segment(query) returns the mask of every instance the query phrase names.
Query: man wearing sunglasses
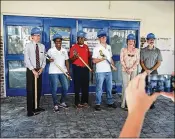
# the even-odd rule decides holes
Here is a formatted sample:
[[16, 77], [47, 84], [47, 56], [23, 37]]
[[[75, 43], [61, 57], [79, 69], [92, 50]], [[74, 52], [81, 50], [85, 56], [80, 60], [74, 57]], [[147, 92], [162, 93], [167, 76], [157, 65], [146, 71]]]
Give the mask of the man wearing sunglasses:
[[[148, 46], [142, 49], [141, 52], [140, 63], [142, 68], [141, 72], [143, 73], [145, 71], [149, 74], [158, 74], [157, 68], [161, 65], [162, 57], [161, 51], [157, 48], [155, 47], [154, 43], [156, 38], [154, 34], [152, 33], [150, 33], [148, 34], [146, 39], [147, 39]], [[153, 103], [150, 108], [154, 108], [154, 103]]]

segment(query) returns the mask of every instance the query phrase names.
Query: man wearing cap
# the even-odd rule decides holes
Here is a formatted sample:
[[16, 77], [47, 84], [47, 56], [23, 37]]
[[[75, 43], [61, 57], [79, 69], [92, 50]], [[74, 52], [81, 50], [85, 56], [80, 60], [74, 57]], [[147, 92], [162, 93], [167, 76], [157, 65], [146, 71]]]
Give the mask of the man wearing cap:
[[[154, 42], [156, 38], [154, 34], [152, 33], [150, 33], [148, 34], [146, 39], [147, 39], [148, 46], [142, 49], [141, 48], [140, 59], [140, 63], [142, 68], [141, 72], [147, 71], [146, 72], [149, 74], [158, 74], [157, 68], [161, 65], [162, 57], [161, 51], [157, 48], [155, 47]], [[150, 108], [152, 108], [150, 109], [154, 108], [154, 102]]]
[[[62, 69], [69, 74], [69, 59], [68, 55], [67, 50], [62, 47], [61, 48], [62, 42], [62, 37], [60, 34], [56, 33], [55, 35], [54, 33], [53, 40], [55, 44], [55, 47], [49, 49], [47, 54], [52, 58], [49, 59], [50, 63], [49, 70], [49, 75], [51, 86], [51, 90], [54, 107], [54, 111], [56, 112], [59, 111], [59, 107], [66, 108], [68, 108], [68, 106], [65, 102], [66, 97], [68, 90], [68, 82], [67, 78], [63, 72], [55, 65], [59, 65], [61, 68]], [[62, 88], [62, 93], [60, 101], [60, 103], [58, 103], [57, 93], [58, 81], [60, 81]]]
[[107, 34], [104, 30], [100, 30], [97, 35], [98, 38], [100, 43], [93, 49], [93, 56], [92, 54], [93, 61], [96, 65], [96, 104], [95, 109], [98, 111], [102, 110], [101, 109], [100, 105], [101, 103], [101, 99], [103, 91], [102, 89], [104, 80], [106, 85], [107, 101], [108, 107], [116, 108], [116, 104], [113, 102], [112, 97], [112, 76], [111, 67], [109, 63], [100, 55], [100, 53], [101, 51], [114, 66], [114, 63], [112, 59], [112, 55], [111, 46], [106, 43], [107, 38]]
[[[45, 51], [45, 47], [43, 44], [39, 43], [40, 39], [41, 30], [38, 28], [33, 28], [31, 31], [31, 33], [32, 41], [25, 46], [24, 51], [24, 59], [25, 65], [27, 69], [26, 74], [26, 81], [27, 99], [27, 116], [32, 116], [38, 114], [40, 113], [38, 112], [44, 111], [44, 109], [40, 107], [40, 101], [42, 86], [42, 72], [46, 64], [46, 60], [44, 55]], [[37, 78], [37, 109], [35, 109], [35, 87], [35, 78]]]
[[[77, 44], [75, 44], [71, 47], [70, 52], [70, 59], [72, 62], [73, 73], [74, 83], [75, 100], [75, 104], [77, 108], [86, 107], [88, 107], [89, 89], [89, 71], [87, 67], [85, 65], [78, 57], [79, 56], [83, 59], [86, 64], [91, 63], [89, 62], [90, 58], [90, 52], [88, 46], [84, 44], [85, 37], [86, 33], [82, 31], [78, 31], [77, 34]], [[81, 97], [81, 102], [79, 96], [80, 90], [82, 94]], [[77, 54], [79, 55], [76, 55]]]

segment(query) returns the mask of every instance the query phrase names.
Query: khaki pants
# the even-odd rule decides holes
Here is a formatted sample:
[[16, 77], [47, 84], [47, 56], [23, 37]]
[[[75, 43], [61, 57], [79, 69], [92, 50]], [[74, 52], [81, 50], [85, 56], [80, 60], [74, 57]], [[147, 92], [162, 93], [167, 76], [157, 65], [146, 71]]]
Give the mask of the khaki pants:
[[122, 100], [121, 107], [124, 108], [126, 107], [126, 95], [125, 91], [128, 85], [129, 81], [133, 79], [137, 74], [137, 70], [136, 70], [132, 72], [131, 73], [130, 75], [123, 71], [122, 70], [123, 83], [122, 96]]

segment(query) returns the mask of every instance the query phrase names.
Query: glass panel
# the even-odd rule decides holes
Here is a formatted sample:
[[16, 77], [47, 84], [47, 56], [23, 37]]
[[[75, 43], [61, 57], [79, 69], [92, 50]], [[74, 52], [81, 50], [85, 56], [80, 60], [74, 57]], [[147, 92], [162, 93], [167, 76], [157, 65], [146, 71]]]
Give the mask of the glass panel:
[[[97, 39], [97, 32], [101, 29], [91, 28], [83, 28], [83, 31], [87, 33], [86, 35], [86, 39], [85, 44], [88, 45], [90, 51], [92, 54], [93, 49], [99, 42]], [[95, 82], [95, 74], [91, 73], [90, 72], [89, 78], [90, 76], [90, 80], [89, 84], [92, 86], [93, 85], [94, 87], [96, 83]], [[93, 64], [93, 68], [95, 72], [95, 64]]]
[[30, 42], [31, 38], [30, 34], [31, 30], [34, 27], [30, 26], [7, 26], [8, 42], [7, 40], [8, 54], [23, 54], [23, 49], [26, 43]]
[[56, 27], [50, 27], [50, 33], [51, 47], [54, 47], [55, 45], [52, 39], [53, 39], [53, 35], [56, 33], [60, 33], [58, 34], [62, 35], [63, 38], [62, 45], [63, 48], [67, 49], [68, 53], [70, 49], [70, 37], [71, 29], [70, 28]]
[[114, 63], [117, 69], [117, 71], [113, 71], [112, 74], [113, 79], [117, 84], [121, 84], [122, 82], [122, 73], [121, 75], [122, 71], [120, 61], [114, 61]]
[[[126, 41], [127, 35], [131, 33], [135, 35], [136, 33], [136, 31], [134, 30], [115, 30], [111, 29], [109, 30], [110, 36], [109, 35], [110, 43], [112, 50], [113, 55], [120, 55], [121, 48], [126, 47]], [[113, 75], [113, 79], [117, 84], [121, 84], [122, 82], [122, 70], [121, 66], [120, 61], [114, 61], [116, 68], [117, 66], [117, 71], [113, 71], [112, 73]]]
[[126, 47], [126, 39], [128, 34], [133, 33], [135, 36], [136, 31], [135, 33], [135, 30], [115, 30], [111, 29], [110, 28], [109, 33], [110, 34], [109, 39], [112, 50], [113, 55], [120, 55], [120, 52], [121, 48]]
[[90, 50], [90, 52], [92, 52], [94, 47], [99, 43], [97, 39], [97, 32], [101, 29], [89, 28], [83, 28], [83, 31], [87, 33], [86, 35], [86, 39], [85, 44], [88, 45], [88, 46]]
[[9, 71], [9, 88], [26, 88], [26, 69], [24, 63], [24, 61], [8, 61]]

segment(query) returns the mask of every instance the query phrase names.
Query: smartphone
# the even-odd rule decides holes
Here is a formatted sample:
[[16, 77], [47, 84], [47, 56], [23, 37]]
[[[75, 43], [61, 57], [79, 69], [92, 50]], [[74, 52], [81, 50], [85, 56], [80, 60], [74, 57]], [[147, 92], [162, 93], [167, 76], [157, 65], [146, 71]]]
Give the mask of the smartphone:
[[148, 75], [147, 74], [146, 81], [146, 85], [145, 89], [147, 94], [150, 95], [151, 95], [156, 92], [161, 92], [172, 93], [175, 89], [175, 85], [174, 87], [175, 81], [175, 76], [166, 74], [160, 75], [155, 74], [151, 75], [152, 74]]

